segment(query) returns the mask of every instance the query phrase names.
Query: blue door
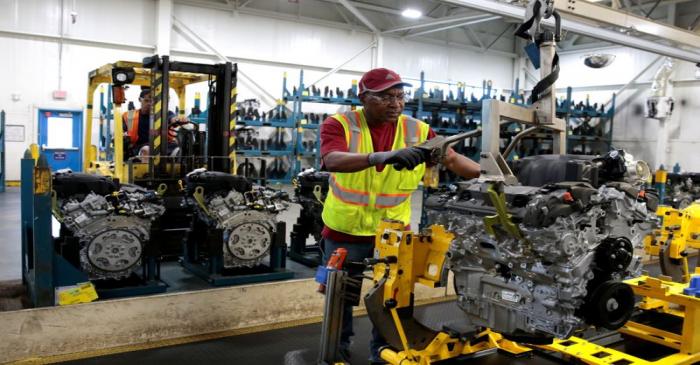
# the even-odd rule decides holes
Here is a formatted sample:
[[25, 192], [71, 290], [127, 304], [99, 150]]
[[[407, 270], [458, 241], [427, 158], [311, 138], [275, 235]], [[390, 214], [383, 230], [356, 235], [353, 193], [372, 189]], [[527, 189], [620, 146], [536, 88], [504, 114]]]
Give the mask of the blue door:
[[82, 170], [82, 111], [78, 110], [74, 111], [42, 109], [40, 108], [38, 118], [39, 122], [38, 133], [38, 143], [41, 151], [47, 158], [52, 171], [68, 168], [76, 172]]

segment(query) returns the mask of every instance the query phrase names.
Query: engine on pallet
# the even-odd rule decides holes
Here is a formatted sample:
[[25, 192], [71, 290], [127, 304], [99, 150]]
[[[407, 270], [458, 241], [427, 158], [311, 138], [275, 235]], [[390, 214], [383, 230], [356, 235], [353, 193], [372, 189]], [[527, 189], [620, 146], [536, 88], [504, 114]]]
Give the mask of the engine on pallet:
[[[63, 243], [62, 252], [78, 251], [79, 265], [91, 280], [108, 279], [120, 279], [129, 277], [133, 270], [141, 266], [145, 250], [150, 238], [152, 222], [160, 217], [165, 209], [156, 193], [138, 186], [125, 184], [120, 185], [109, 178], [91, 175], [67, 172], [58, 172], [53, 175], [53, 186], [56, 193], [56, 204], [54, 208], [54, 216], [62, 223], [59, 241]], [[73, 244], [77, 242], [77, 247], [65, 247]]]
[[316, 240], [320, 240], [322, 230], [324, 225], [321, 216], [324, 201], [328, 191], [330, 173], [309, 169], [298, 174], [294, 192], [296, 200], [301, 206], [301, 219], [306, 229]]
[[[295, 200], [301, 207], [299, 216], [292, 229], [289, 256], [291, 259], [312, 267], [318, 266], [321, 262], [321, 255], [318, 243], [321, 238], [321, 234], [324, 224], [321, 215], [323, 209], [323, 205], [329, 188], [329, 179], [330, 173], [318, 171], [314, 169], [308, 169], [299, 173], [295, 181], [295, 187], [294, 192]], [[312, 245], [307, 245], [307, 239], [309, 236], [313, 237], [316, 243]]]
[[[221, 239], [214, 237], [198, 241], [209, 245], [210, 252], [220, 252], [223, 248], [223, 263], [224, 269], [259, 266], [270, 252], [276, 231], [276, 215], [288, 208], [289, 197], [286, 192], [253, 185], [247, 178], [230, 174], [199, 169], [188, 174], [186, 178], [186, 186], [188, 197], [192, 197], [193, 201], [188, 199], [189, 203], [195, 205], [196, 219], [195, 225], [203, 223], [207, 227], [210, 234], [218, 234], [212, 228], [222, 233]], [[192, 235], [202, 231], [194, 227]], [[197, 255], [190, 251], [190, 257]]]
[[[658, 202], [653, 191], [646, 191], [633, 181], [618, 181], [630, 176], [617, 156], [609, 156], [596, 160], [581, 156], [531, 156], [521, 161], [519, 181], [542, 181], [542, 186], [505, 185], [501, 183], [474, 180], [460, 183], [448, 190], [432, 194], [425, 203], [429, 222], [443, 225], [456, 236], [448, 252], [448, 266], [454, 273], [458, 304], [475, 325], [488, 327], [512, 339], [528, 343], [548, 342], [552, 337], [567, 338], [577, 330], [593, 325], [613, 329], [619, 328], [630, 318], [634, 305], [634, 292], [621, 280], [641, 274], [641, 259], [634, 254], [634, 248], [642, 248], [642, 239], [656, 227], [655, 209]], [[570, 168], [567, 174], [560, 168], [551, 168], [552, 164]], [[623, 166], [622, 178], [619, 169], [606, 169], [606, 166]], [[503, 206], [502, 215], [497, 212], [498, 206]], [[568, 177], [574, 182], [561, 181]]]

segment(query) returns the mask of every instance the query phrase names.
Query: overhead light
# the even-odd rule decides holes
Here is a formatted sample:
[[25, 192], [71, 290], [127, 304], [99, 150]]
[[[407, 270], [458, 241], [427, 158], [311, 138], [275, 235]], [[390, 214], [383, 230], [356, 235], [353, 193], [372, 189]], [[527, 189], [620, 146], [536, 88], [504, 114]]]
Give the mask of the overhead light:
[[584, 60], [584, 64], [589, 67], [594, 68], [602, 68], [607, 66], [611, 64], [615, 59], [615, 55], [609, 54], [590, 54], [585, 56]]
[[409, 18], [414, 19], [420, 18], [422, 16], [422, 12], [418, 10], [410, 8], [407, 8], [409, 9], [405, 9], [402, 13], [402, 16]]

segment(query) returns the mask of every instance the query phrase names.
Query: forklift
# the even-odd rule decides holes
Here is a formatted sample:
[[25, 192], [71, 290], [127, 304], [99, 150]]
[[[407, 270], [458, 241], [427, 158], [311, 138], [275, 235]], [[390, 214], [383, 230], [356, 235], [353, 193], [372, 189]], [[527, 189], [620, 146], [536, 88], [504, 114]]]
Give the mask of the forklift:
[[[75, 298], [64, 299], [61, 290], [84, 284], [97, 293], [86, 300], [158, 293], [166, 291], [167, 284], [160, 280], [160, 263], [164, 257], [178, 258], [183, 255], [183, 245], [196, 243], [182, 241], [196, 220], [195, 209], [185, 203], [188, 192], [183, 185], [187, 172], [203, 168], [222, 174], [224, 178], [246, 180], [229, 174], [235, 167], [233, 120], [236, 113], [236, 65], [229, 63], [213, 65], [173, 62], [166, 56], [160, 57], [156, 55], [139, 62], [120, 61], [105, 65], [89, 72], [84, 164], [84, 174], [68, 170], [50, 171], [36, 148], [26, 154], [22, 161], [22, 202], [22, 228], [23, 277], [35, 307], [72, 302]], [[127, 85], [148, 87], [154, 103], [150, 117], [149, 156], [134, 156], [124, 133], [121, 108], [125, 101], [124, 90]], [[173, 89], [179, 97], [178, 115], [184, 115], [186, 85], [208, 82], [209, 113], [205, 127], [180, 128], [176, 134], [178, 148], [173, 152], [167, 151], [169, 90]], [[105, 108], [104, 92], [100, 92], [100, 138], [93, 146], [92, 135], [95, 90], [104, 90], [103, 84], [108, 84], [108, 100]], [[50, 229], [51, 215], [60, 223], [59, 237], [53, 237]], [[221, 246], [220, 242], [212, 242], [212, 246]], [[31, 189], [41, 184], [41, 189]]]
[[[234, 149], [234, 136], [237, 90], [237, 66], [229, 62], [213, 65], [171, 61], [168, 56], [153, 55], [140, 62], [119, 61], [102, 66], [89, 73], [84, 158], [84, 171], [90, 174], [110, 176], [120, 182], [133, 184], [157, 191], [163, 200], [166, 211], [161, 220], [160, 232], [153, 237], [161, 255], [167, 258], [177, 258], [182, 252], [180, 241], [189, 228], [192, 220], [191, 210], [181, 204], [184, 190], [182, 182], [187, 173], [199, 168], [235, 174], [236, 166], [236, 157]], [[148, 157], [134, 156], [128, 138], [123, 137], [125, 132], [122, 117], [122, 106], [125, 102], [124, 89], [128, 86], [137, 86], [149, 89], [153, 102], [152, 107]], [[205, 124], [196, 125], [192, 131], [180, 127], [177, 140], [189, 142], [181, 143], [178, 154], [169, 153], [168, 148], [169, 133], [168, 129], [170, 90], [174, 90], [178, 98], [177, 114], [181, 117], [185, 116], [186, 86], [203, 82], [208, 82], [208, 117]], [[93, 143], [92, 136], [95, 91], [104, 83], [110, 84], [108, 91], [112, 97], [111, 115], [101, 115], [99, 140]]]

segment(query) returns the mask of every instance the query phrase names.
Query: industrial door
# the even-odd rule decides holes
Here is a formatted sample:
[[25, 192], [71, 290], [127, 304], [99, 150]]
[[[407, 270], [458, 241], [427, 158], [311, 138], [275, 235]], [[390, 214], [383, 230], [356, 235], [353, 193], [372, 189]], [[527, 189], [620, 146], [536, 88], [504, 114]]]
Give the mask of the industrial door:
[[82, 167], [82, 111], [78, 110], [71, 111], [61, 110], [40, 109], [38, 117], [39, 122], [38, 131], [38, 143], [41, 151], [47, 158], [52, 171], [60, 169], [70, 168], [74, 172], [81, 171]]

